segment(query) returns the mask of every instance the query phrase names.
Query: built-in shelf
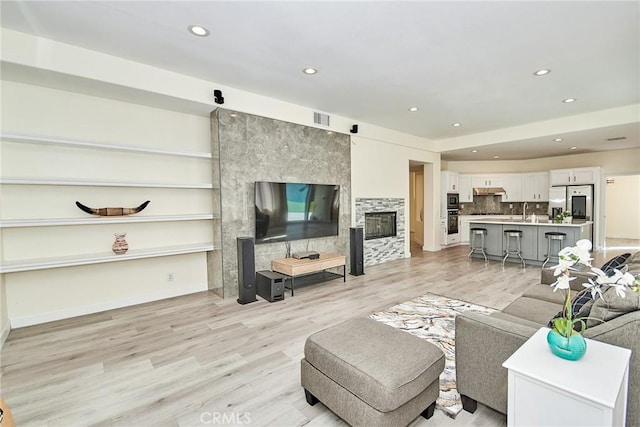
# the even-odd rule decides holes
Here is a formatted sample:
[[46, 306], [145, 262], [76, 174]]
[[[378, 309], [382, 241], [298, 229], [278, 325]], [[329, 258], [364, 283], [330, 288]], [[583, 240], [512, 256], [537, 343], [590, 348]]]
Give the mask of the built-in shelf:
[[136, 223], [159, 222], [195, 221], [206, 220], [212, 220], [220, 217], [218, 215], [210, 214], [191, 214], [189, 215], [167, 215], [145, 216], [128, 216], [106, 217], [98, 216], [82, 218], [65, 218], [43, 219], [28, 219], [6, 220], [0, 221], [0, 228], [46, 227], [51, 226], [85, 225], [106, 224]]
[[0, 138], [4, 141], [47, 145], [52, 145], [90, 149], [108, 150], [161, 155], [181, 157], [210, 159], [214, 157], [208, 152], [194, 152], [143, 147], [137, 146], [131, 146], [107, 143], [102, 143], [89, 141], [69, 140], [65, 139], [34, 135], [7, 133], [0, 133]]
[[126, 253], [122, 255], [116, 255], [111, 252], [103, 253], [46, 258], [5, 262], [0, 268], [0, 273], [11, 273], [76, 266], [105, 263], [150, 258], [204, 252], [211, 251], [217, 249], [212, 243], [199, 243], [194, 244], [166, 247], [135, 250], [130, 250]]
[[19, 178], [0, 178], [0, 184], [9, 185], [42, 185], [65, 186], [84, 186], [107, 187], [128, 187], [151, 188], [168, 188], [203, 189], [210, 189], [217, 188], [213, 184], [207, 183], [195, 183], [191, 184], [175, 183], [138, 182], [104, 181], [94, 181], [62, 179], [41, 179]]

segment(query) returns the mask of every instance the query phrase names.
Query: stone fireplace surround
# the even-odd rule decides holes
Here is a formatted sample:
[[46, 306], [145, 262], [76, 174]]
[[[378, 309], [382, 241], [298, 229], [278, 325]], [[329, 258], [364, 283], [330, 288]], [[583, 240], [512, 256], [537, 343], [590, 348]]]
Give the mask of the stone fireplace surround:
[[365, 228], [365, 213], [390, 212], [396, 212], [396, 236], [387, 237], [368, 240], [364, 240], [363, 248], [364, 258], [364, 265], [369, 266], [379, 264], [388, 261], [404, 258], [405, 246], [405, 203], [404, 199], [398, 198], [356, 198], [355, 211], [356, 227], [360, 227]]

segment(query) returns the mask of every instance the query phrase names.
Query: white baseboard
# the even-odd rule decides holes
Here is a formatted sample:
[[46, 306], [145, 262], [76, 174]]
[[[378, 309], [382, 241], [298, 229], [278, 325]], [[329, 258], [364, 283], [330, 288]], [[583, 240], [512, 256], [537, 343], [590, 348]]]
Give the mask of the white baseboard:
[[9, 324], [7, 324], [5, 328], [1, 331], [0, 332], [0, 350], [2, 349], [5, 342], [10, 332], [11, 328]]
[[204, 283], [167, 290], [151, 294], [141, 295], [135, 297], [76, 307], [55, 311], [25, 316], [10, 318], [10, 329], [12, 329], [29, 326], [95, 313], [160, 300], [207, 290], [207, 284]]

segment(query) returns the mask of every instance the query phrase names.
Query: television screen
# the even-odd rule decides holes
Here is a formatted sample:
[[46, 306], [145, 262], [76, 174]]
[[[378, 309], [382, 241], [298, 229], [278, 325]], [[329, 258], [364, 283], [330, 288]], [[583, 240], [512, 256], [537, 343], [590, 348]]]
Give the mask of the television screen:
[[293, 183], [255, 182], [255, 244], [297, 240], [338, 235], [340, 189], [340, 185]]

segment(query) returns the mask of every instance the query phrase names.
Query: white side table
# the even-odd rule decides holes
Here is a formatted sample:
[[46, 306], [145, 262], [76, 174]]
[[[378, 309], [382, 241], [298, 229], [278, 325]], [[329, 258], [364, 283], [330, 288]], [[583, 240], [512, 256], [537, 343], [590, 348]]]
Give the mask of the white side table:
[[541, 328], [502, 364], [508, 371], [508, 401], [507, 426], [624, 426], [626, 421], [626, 409], [629, 365], [631, 350], [587, 339], [587, 352], [579, 361], [568, 361], [555, 356], [549, 348], [546, 339], [549, 328]]

